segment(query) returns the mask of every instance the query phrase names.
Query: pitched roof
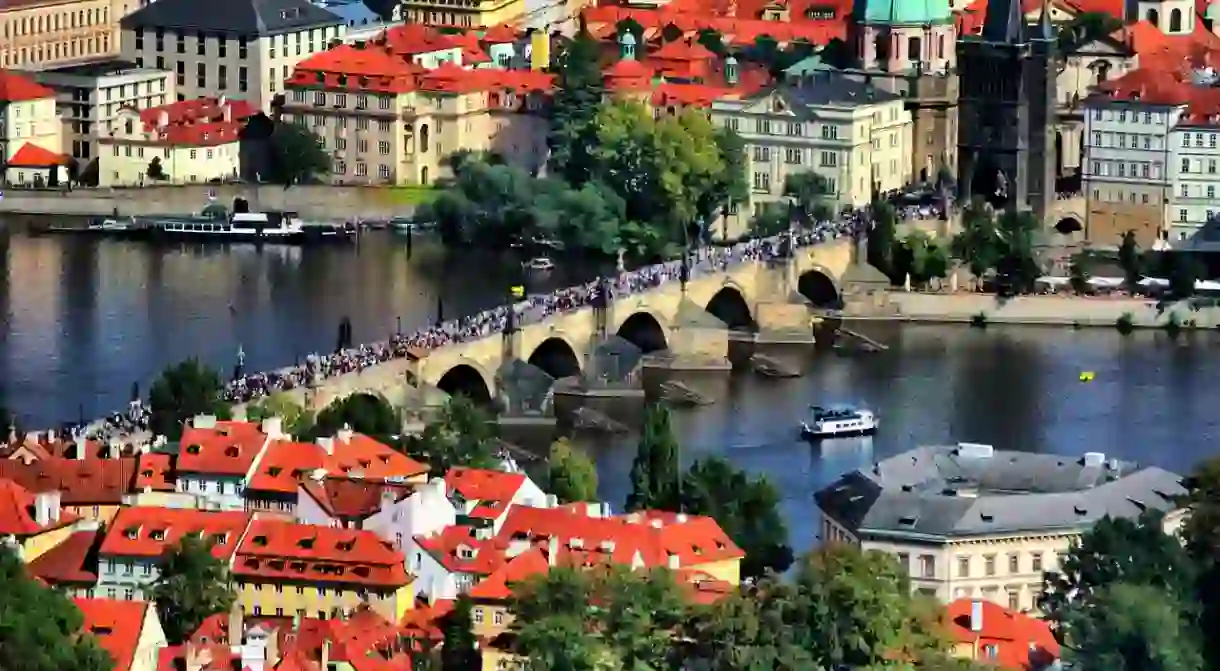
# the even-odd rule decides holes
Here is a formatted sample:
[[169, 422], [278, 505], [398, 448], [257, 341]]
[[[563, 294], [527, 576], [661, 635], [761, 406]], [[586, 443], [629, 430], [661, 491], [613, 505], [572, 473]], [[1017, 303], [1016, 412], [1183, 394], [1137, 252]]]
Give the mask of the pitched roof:
[[387, 49], [374, 46], [359, 47], [344, 44], [309, 57], [296, 65], [286, 85], [387, 93], [401, 93], [414, 90], [416, 86], [415, 74], [423, 69], [415, 66], [392, 54]]
[[[1061, 650], [1046, 622], [1006, 608], [988, 600], [980, 600], [982, 621], [980, 631], [972, 631], [971, 620], [975, 600], [970, 599], [958, 599], [947, 605], [946, 612], [950, 635], [959, 642], [977, 644], [978, 648], [976, 652], [979, 661], [989, 661], [1001, 669], [1028, 670], [1043, 669], [1060, 656]], [[995, 657], [987, 656], [984, 646], [994, 646]]]
[[10, 479], [0, 478], [0, 535], [10, 535], [20, 538], [36, 535], [48, 530], [64, 526], [78, 519], [75, 515], [59, 510], [58, 497], [53, 497], [48, 502], [55, 508], [49, 512], [52, 516], [46, 524], [39, 523], [37, 517], [37, 496]]
[[245, 476], [268, 440], [257, 423], [234, 421], [214, 421], [214, 427], [206, 428], [187, 427], [183, 432], [176, 464], [179, 472], [214, 475]]
[[255, 106], [244, 100], [233, 100], [202, 97], [141, 110], [128, 107], [129, 113], [139, 114], [143, 132], [149, 135], [149, 140], [158, 144], [181, 146], [216, 146], [238, 141], [240, 132], [246, 119], [260, 112]]
[[84, 616], [83, 630], [96, 637], [100, 646], [109, 653], [115, 664], [114, 671], [128, 671], [132, 666], [135, 654], [144, 626], [146, 611], [152, 606], [148, 602], [77, 598], [73, 601]]
[[198, 534], [213, 544], [212, 555], [220, 559], [227, 559], [232, 556], [243, 533], [249, 525], [252, 515], [244, 512], [223, 512], [138, 506], [120, 509], [107, 529], [99, 552], [104, 555], [159, 557], [187, 534]]
[[123, 29], [141, 28], [214, 33], [229, 35], [262, 36], [323, 26], [339, 25], [343, 23], [341, 18], [326, 10], [305, 0], [213, 0], [205, 3], [194, 0], [157, 0], [121, 19]]
[[371, 531], [331, 528], [274, 520], [254, 520], [238, 551], [233, 570], [235, 575], [278, 580], [345, 583], [389, 587], [396, 587], [408, 584], [413, 579], [405, 572], [403, 555]]
[[10, 478], [32, 492], [60, 491], [62, 506], [121, 505], [124, 496], [147, 487], [154, 491], [172, 491], [174, 487], [169, 469], [169, 455], [148, 453], [135, 457], [126, 457], [115, 459], [74, 459], [50, 457], [26, 464], [16, 460], [0, 460], [0, 477]]
[[327, 439], [327, 447], [314, 443], [301, 443], [275, 439], [269, 444], [246, 485], [253, 490], [291, 494], [295, 493], [301, 481], [320, 469], [325, 471], [327, 475], [360, 477], [367, 480], [382, 481], [388, 479], [403, 480], [425, 474], [429, 467], [368, 436], [355, 433]]
[[380, 511], [383, 492], [393, 496], [395, 501], [409, 495], [413, 488], [409, 486], [338, 477], [328, 477], [320, 482], [311, 478], [298, 485], [331, 516], [344, 520], [364, 519]]
[[512, 43], [517, 41], [520, 36], [514, 28], [507, 24], [499, 24], [486, 30], [479, 39], [485, 44], [491, 44]]
[[0, 69], [0, 102], [17, 102], [50, 98], [56, 96], [54, 91], [12, 71]]
[[62, 165], [67, 161], [65, 155], [46, 149], [31, 142], [25, 142], [12, 157], [7, 160], [7, 167], [46, 168]]
[[101, 532], [95, 530], [75, 531], [65, 540], [34, 559], [28, 566], [30, 574], [52, 585], [65, 584], [71, 585], [94, 584], [98, 581], [97, 564], [97, 550], [102, 538]]

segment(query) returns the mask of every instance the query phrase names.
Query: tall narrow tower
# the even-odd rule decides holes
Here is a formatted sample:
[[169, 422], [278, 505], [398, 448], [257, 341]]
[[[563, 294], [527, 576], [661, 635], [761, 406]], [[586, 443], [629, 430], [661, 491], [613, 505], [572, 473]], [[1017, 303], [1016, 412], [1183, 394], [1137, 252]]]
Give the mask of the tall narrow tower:
[[1054, 122], [1055, 82], [1057, 73], [1055, 36], [1045, 4], [1037, 25], [1026, 26], [1020, 0], [989, 0], [981, 36], [964, 38], [958, 42], [958, 61], [960, 77], [959, 190], [963, 199], [981, 195], [998, 206], [1032, 210], [1041, 220], [1050, 211], [1054, 198], [1054, 132], [1048, 126]]

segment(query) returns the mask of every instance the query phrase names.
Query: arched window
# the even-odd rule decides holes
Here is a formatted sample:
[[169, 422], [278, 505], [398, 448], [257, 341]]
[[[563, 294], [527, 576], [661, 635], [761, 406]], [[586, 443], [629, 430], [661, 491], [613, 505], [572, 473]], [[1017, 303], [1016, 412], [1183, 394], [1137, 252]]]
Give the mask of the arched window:
[[1095, 84], [1100, 84], [1108, 80], [1109, 73], [1111, 68], [1111, 64], [1108, 61], [1102, 60], [1097, 62], [1095, 70], [1096, 70], [1096, 79]]
[[425, 153], [429, 151], [429, 128], [427, 124], [423, 124], [420, 128], [420, 149], [421, 153]]
[[425, 167], [421, 167], [420, 175], [421, 185], [429, 185], [429, 171], [427, 166], [423, 166]]
[[1174, 33], [1182, 31], [1182, 11], [1176, 8], [1171, 11], [1170, 18], [1169, 32]]
[[937, 52], [937, 59], [944, 59], [945, 38], [943, 34], [938, 37]]
[[1148, 22], [1159, 29], [1159, 12], [1155, 9], [1149, 9], [1146, 14], [1146, 18]]
[[922, 49], [921, 38], [917, 37], [909, 37], [908, 40], [907, 57], [909, 61], [916, 62], [922, 61]]

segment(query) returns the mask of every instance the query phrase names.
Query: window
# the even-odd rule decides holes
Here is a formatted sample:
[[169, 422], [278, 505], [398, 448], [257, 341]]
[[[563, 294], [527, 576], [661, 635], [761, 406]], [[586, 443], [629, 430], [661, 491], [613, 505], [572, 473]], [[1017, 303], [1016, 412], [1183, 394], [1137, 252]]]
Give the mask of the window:
[[1151, 148], [1151, 135], [1143, 135], [1143, 149], [1148, 150]]
[[217, 87], [220, 91], [226, 89], [227, 83], [227, 66], [223, 65], [219, 65], [217, 69], [217, 81], [218, 79]]
[[479, 624], [483, 623], [484, 619], [484, 607], [476, 607], [473, 611], [473, 621], [475, 624]]
[[1124, 110], [1120, 110], [1118, 120], [1121, 124], [1121, 122], [1126, 122], [1126, 111]]
[[238, 38], [238, 59], [246, 59], [248, 56], [248, 46], [246, 36], [242, 36]]
[[969, 577], [970, 571], [970, 561], [969, 557], [963, 557], [958, 557], [958, 572], [957, 570], [958, 577]]
[[785, 159], [786, 163], [794, 165], [801, 165], [803, 153], [801, 149], [793, 148], [785, 149]]
[[823, 125], [821, 131], [822, 139], [838, 139], [838, 127], [831, 125]]
[[1209, 148], [1216, 148], [1217, 144], [1217, 137], [1215, 133], [1209, 134], [1208, 138], [1208, 142]]
[[935, 577], [935, 557], [931, 555], [920, 555], [920, 576], [926, 578], [931, 578]]
[[997, 645], [993, 644], [986, 644], [983, 648], [983, 652], [985, 657], [989, 659], [996, 659], [998, 654], [998, 650]]
[[356, 130], [361, 131], [368, 130], [369, 123], [367, 118], [358, 118], [356, 121]]
[[1195, 146], [1201, 148], [1204, 144], [1204, 137], [1203, 133], [1195, 133]]
[[837, 152], [823, 151], [820, 154], [820, 165], [824, 167], [837, 167]]
[[390, 110], [392, 106], [392, 98], [388, 96], [378, 96], [378, 105], [379, 109], [384, 110]]
[[318, 91], [314, 95], [314, 106], [324, 106], [326, 102], [326, 93]]
[[1184, 183], [1181, 187], [1181, 197], [1185, 198], [1189, 198], [1189, 186]]
[[1149, 164], [1145, 163], [1141, 165], [1141, 176], [1148, 179], [1150, 172], [1150, 168]]
[[1211, 185], [1206, 186], [1207, 199], [1215, 199], [1215, 186]]
[[1092, 161], [1092, 167], [1091, 174], [1096, 175], [1100, 175], [1102, 174], [1100, 161]]
[[135, 50], [140, 51], [144, 49], [144, 37], [142, 28], [137, 28], [134, 30]]
[[759, 146], [755, 146], [753, 149], [753, 160], [756, 162], [769, 162], [771, 159], [769, 147]]
[[1190, 133], [1185, 133], [1182, 138], [1182, 147], [1190, 147]]
[[218, 37], [216, 41], [218, 48], [218, 56], [222, 58], [227, 57], [227, 39], [221, 38], [223, 37]]
[[124, 600], [130, 601], [134, 599], [134, 590], [131, 586], [124, 589]]
[[1015, 554], [1011, 554], [1008, 559], [1009, 563], [1008, 570], [1010, 574], [1014, 574], [1019, 573], [1019, 555]]
[[176, 52], [180, 54], [186, 54], [185, 43], [185, 36], [179, 33], [176, 37]]
[[503, 611], [496, 609], [493, 614], [493, 623], [496, 625], [502, 625], [504, 620], [504, 615]]
[[984, 570], [986, 576], [994, 576], [996, 573], [996, 555], [987, 555], [983, 558], [985, 563]]
[[238, 82], [239, 91], [244, 92], [248, 91], [248, 85], [247, 81], [248, 77], [248, 68], [244, 67], [239, 67]]
[[1186, 173], [1190, 172], [1190, 160], [1187, 158], [1183, 158], [1181, 166], [1181, 172]]
[[333, 167], [335, 173], [341, 175], [346, 174], [346, 166], [343, 161], [339, 160], [334, 162]]
[[379, 154], [384, 155], [388, 155], [390, 152], [390, 143], [387, 141], [379, 141], [378, 146]]
[[760, 119], [756, 121], [756, 129], [759, 134], [770, 134], [770, 121], [766, 119]]
[[1095, 120], [1102, 120], [1102, 110], [1098, 109], [1094, 109], [1093, 114], [1094, 121]]
[[197, 71], [196, 75], [197, 79], [197, 87], [202, 89], [207, 87], [206, 80], [206, 65], [203, 63], [197, 63]]
[[788, 136], [802, 136], [802, 128], [800, 123], [796, 122], [788, 122]]
[[378, 174], [381, 179], [389, 179], [391, 174], [390, 166], [382, 164], [378, 168]]
[[369, 146], [368, 141], [364, 139], [359, 139], [357, 142], [357, 151], [360, 153], [367, 153]]
[[904, 572], [909, 572], [909, 563], [910, 559], [908, 553], [898, 553], [897, 557], [899, 565]]
[[367, 109], [368, 105], [368, 96], [363, 94], [359, 94], [356, 99], [356, 109], [361, 110]]
[[206, 55], [206, 41], [207, 37], [205, 33], [200, 32], [196, 35], [197, 55], [202, 56]]
[[1144, 123], [1147, 124], [1151, 124], [1152, 122], [1152, 114], [1149, 112], [1145, 112], [1144, 115]]
[[754, 190], [759, 191], [768, 192], [771, 190], [770, 179], [771, 177], [769, 173], [765, 172], [755, 172], [753, 176], [753, 184]]
[[359, 161], [356, 163], [355, 172], [356, 176], [361, 176], [359, 177], [367, 176], [367, 165], [364, 163]]
[[1216, 159], [1208, 159], [1208, 166], [1207, 170], [1209, 174], [1216, 174]]
[[1179, 212], [1179, 218], [1178, 216], [1179, 221], [1187, 221], [1188, 217], [1188, 213], [1186, 209], [1180, 209]]
[[346, 99], [346, 94], [340, 93], [335, 95], [335, 107], [346, 107], [347, 104]]

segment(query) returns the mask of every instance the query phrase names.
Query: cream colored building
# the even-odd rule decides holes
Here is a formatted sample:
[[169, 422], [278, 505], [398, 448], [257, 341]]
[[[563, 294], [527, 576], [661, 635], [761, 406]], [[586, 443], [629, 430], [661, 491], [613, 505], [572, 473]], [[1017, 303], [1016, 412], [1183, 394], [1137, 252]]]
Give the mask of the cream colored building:
[[862, 206], [871, 201], [874, 192], [901, 188], [911, 180], [910, 150], [912, 121], [901, 98], [845, 77], [828, 76], [814, 84], [800, 87], [782, 87], [741, 99], [723, 98], [712, 103], [713, 121], [735, 131], [747, 145], [747, 180], [750, 202], [735, 215], [741, 224], [770, 203], [787, 202], [782, 190], [787, 176], [812, 171], [826, 178], [838, 206]]
[[174, 99], [173, 77], [169, 72], [135, 67], [119, 62], [104, 62], [33, 72], [29, 75], [43, 85], [55, 91], [57, 110], [63, 126], [62, 151], [76, 160], [79, 174], [84, 177], [98, 157], [98, 138], [124, 108], [146, 109], [166, 104]]
[[56, 110], [55, 92], [24, 76], [11, 72], [0, 71], [0, 154], [6, 165], [27, 143], [60, 155], [63, 150], [62, 124]]
[[[124, 186], [154, 184], [187, 184], [234, 179], [240, 174], [240, 131], [245, 120], [256, 111], [247, 101], [204, 98], [174, 103], [141, 111], [133, 108], [122, 108], [99, 139], [99, 186]], [[155, 163], [159, 169], [150, 168]]]
[[[339, 184], [430, 184], [444, 175], [443, 160], [458, 149], [496, 151], [508, 161], [533, 170], [541, 169], [546, 159], [545, 95], [552, 85], [551, 75], [525, 70], [465, 69], [449, 62], [422, 74], [380, 49], [365, 49], [344, 45], [301, 63], [288, 83], [283, 118], [306, 125], [316, 133], [333, 157], [332, 179]], [[384, 73], [376, 78], [361, 73]]]
[[1057, 571], [1060, 558], [1083, 533], [1104, 516], [1133, 518], [1148, 510], [1165, 512], [1165, 532], [1175, 534], [1185, 511], [1176, 508], [1175, 497], [1184, 493], [1179, 476], [1155, 467], [1142, 467], [1089, 452], [1080, 457], [994, 450], [991, 446], [964, 443], [956, 446], [921, 447], [847, 474], [815, 495], [823, 514], [822, 542], [848, 542], [895, 555], [910, 575], [913, 588], [947, 602], [961, 598], [983, 598], [1017, 610], [1034, 610], [1041, 591], [1043, 571]]
[[10, 0], [0, 5], [0, 68], [42, 68], [108, 57], [118, 53], [115, 8], [111, 0]]
[[223, 96], [247, 100], [266, 112], [297, 64], [312, 55], [326, 50], [331, 43], [342, 40], [346, 24], [338, 16], [305, 0], [289, 0], [265, 7], [260, 0], [223, 0], [219, 3], [190, 0], [158, 0], [122, 19], [122, 57], [138, 66], [169, 70], [174, 74], [174, 86], [179, 100]]
[[405, 0], [399, 4], [401, 19], [410, 24], [414, 23], [439, 26], [455, 26], [467, 28], [487, 28], [502, 24], [515, 24], [529, 16], [526, 0], [488, 0], [484, 2], [459, 3], [448, 0]]

